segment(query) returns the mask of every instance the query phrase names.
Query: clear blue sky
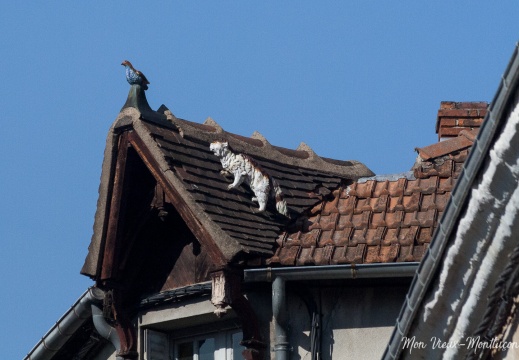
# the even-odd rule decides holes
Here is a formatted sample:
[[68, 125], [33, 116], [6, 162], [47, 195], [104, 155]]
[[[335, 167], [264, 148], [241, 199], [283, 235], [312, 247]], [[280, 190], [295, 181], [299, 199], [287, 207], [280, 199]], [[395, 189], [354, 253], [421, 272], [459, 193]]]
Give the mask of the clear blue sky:
[[165, 103], [176, 116], [201, 123], [211, 115], [225, 130], [247, 136], [259, 130], [272, 144], [295, 149], [302, 140], [321, 156], [360, 161], [379, 174], [409, 171], [416, 156], [413, 148], [435, 143], [435, 118], [440, 101], [491, 101], [519, 36], [518, 5], [513, 1], [438, 1], [430, 2], [406, 1], [197, 1], [171, 1], [164, 5], [146, 5], [142, 2], [117, 1], [97, 2], [60, 1], [42, 2], [3, 1], [0, 12], [0, 67], [2, 71], [0, 153], [1, 170], [0, 235], [0, 273], [2, 278], [0, 351], [3, 359], [21, 359], [92, 282], [79, 274], [91, 236], [105, 140], [109, 128], [125, 101], [129, 88], [120, 62], [128, 58], [151, 82], [147, 97], [153, 109]]

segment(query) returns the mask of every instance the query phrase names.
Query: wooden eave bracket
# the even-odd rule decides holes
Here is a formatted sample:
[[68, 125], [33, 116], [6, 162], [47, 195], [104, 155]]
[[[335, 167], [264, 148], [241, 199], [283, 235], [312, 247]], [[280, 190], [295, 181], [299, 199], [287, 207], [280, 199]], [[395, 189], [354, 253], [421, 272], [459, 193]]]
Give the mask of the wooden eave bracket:
[[241, 292], [241, 275], [238, 271], [228, 270], [221, 270], [211, 273], [212, 283], [212, 292], [211, 301], [216, 308], [215, 313], [218, 317], [224, 316], [227, 312], [226, 306], [230, 306], [235, 311], [242, 323], [243, 338], [241, 345], [246, 347], [242, 354], [244, 359], [249, 360], [259, 360], [263, 358], [266, 345], [263, 341], [260, 334], [258, 318], [254, 310], [249, 302]]

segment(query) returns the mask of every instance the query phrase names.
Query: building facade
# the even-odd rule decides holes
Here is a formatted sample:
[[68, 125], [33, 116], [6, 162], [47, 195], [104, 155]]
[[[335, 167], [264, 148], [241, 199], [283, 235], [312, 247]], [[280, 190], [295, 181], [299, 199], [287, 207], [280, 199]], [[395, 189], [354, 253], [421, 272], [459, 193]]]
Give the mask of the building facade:
[[[108, 133], [92, 239], [81, 272], [95, 282], [32, 350], [26, 359], [179, 359], [366, 359], [412, 357], [402, 345], [402, 337], [423, 331], [417, 312], [427, 310], [408, 296], [423, 296], [424, 274], [433, 274], [426, 266], [431, 242], [443, 234], [437, 228], [448, 220], [459, 221], [450, 213], [453, 189], [466, 174], [468, 161], [488, 122], [488, 103], [442, 102], [437, 119], [438, 143], [416, 149], [418, 158], [405, 173], [375, 176], [362, 162], [321, 158], [303, 143], [295, 150], [273, 146], [259, 133], [246, 137], [224, 131], [212, 118], [201, 124], [177, 118], [164, 106], [153, 112], [140, 85], [132, 85], [126, 103]], [[489, 152], [479, 149], [478, 156], [485, 157]], [[452, 288], [455, 293], [463, 291], [459, 284]], [[513, 96], [507, 93], [507, 105]], [[441, 310], [433, 310], [440, 319]]]

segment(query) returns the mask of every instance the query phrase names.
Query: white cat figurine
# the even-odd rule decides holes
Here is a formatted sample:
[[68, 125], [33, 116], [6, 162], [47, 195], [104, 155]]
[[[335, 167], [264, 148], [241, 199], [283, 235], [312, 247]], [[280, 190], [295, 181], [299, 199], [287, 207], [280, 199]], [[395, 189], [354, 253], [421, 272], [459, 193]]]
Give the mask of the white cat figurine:
[[288, 209], [281, 190], [278, 184], [251, 158], [243, 154], [235, 154], [230, 148], [227, 142], [219, 142], [217, 141], [210, 144], [210, 150], [219, 158], [223, 168], [221, 174], [231, 174], [235, 177], [233, 183], [228, 186], [228, 189], [236, 188], [244, 181], [251, 189], [255, 196], [251, 199], [258, 202], [259, 206], [259, 211], [264, 211], [266, 207], [269, 197], [275, 198], [276, 204], [276, 208], [279, 213], [289, 218]]

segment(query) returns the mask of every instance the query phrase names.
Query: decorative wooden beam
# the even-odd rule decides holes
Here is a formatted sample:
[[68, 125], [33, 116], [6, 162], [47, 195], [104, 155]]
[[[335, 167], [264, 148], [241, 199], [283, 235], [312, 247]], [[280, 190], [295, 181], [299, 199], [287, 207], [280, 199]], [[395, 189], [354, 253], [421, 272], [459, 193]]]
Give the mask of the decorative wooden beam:
[[166, 221], [165, 220], [168, 215], [168, 211], [165, 208], [167, 200], [166, 199], [166, 195], [163, 188], [162, 187], [159, 183], [157, 183], [155, 188], [155, 192], [154, 197], [152, 203], [152, 207], [154, 207], [158, 212], [158, 216], [162, 221]]
[[226, 270], [222, 270], [211, 273], [212, 281], [212, 294], [211, 301], [216, 308], [215, 313], [219, 318], [226, 314], [226, 306], [230, 306], [237, 314], [242, 323], [243, 339], [241, 344], [247, 348], [242, 353], [244, 360], [259, 360], [264, 358], [264, 353], [266, 345], [262, 340], [260, 333], [258, 318], [251, 305], [241, 292], [241, 274], [235, 271]]
[[131, 320], [129, 312], [127, 308], [124, 304], [127, 295], [125, 291], [121, 289], [113, 289], [113, 310], [115, 321], [114, 326], [120, 341], [120, 351], [116, 354], [126, 360], [134, 359], [138, 358], [136, 329]]
[[234, 279], [235, 275], [222, 270], [211, 273], [212, 283], [212, 293], [211, 302], [217, 308], [214, 312], [219, 318], [223, 317], [227, 312], [226, 307], [232, 305], [234, 296], [235, 298], [240, 291], [240, 283], [239, 279]]
[[119, 225], [121, 206], [121, 202], [124, 184], [124, 178], [127, 158], [128, 140], [128, 133], [126, 132], [119, 137], [119, 141], [115, 173], [113, 183], [113, 188], [111, 196], [111, 200], [106, 234], [101, 272], [101, 279], [103, 280], [112, 278], [116, 275], [114, 263], [117, 255], [117, 232]]

